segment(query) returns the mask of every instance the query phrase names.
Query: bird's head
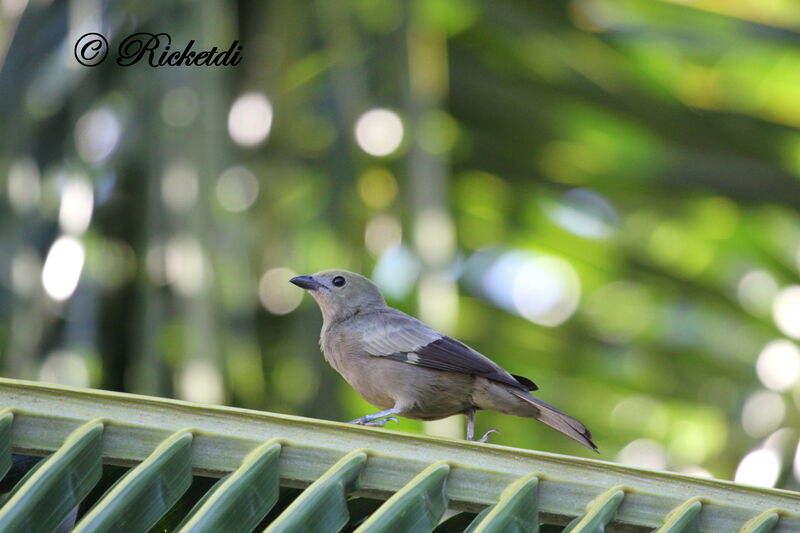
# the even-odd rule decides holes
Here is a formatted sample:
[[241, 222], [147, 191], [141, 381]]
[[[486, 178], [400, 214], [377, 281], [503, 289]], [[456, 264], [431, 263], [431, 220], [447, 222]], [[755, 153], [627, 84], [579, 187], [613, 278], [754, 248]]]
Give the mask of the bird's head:
[[313, 298], [317, 301], [326, 322], [341, 320], [361, 312], [385, 306], [385, 301], [377, 287], [368, 279], [358, 274], [343, 270], [325, 270], [314, 274], [294, 277], [290, 282], [308, 291]]

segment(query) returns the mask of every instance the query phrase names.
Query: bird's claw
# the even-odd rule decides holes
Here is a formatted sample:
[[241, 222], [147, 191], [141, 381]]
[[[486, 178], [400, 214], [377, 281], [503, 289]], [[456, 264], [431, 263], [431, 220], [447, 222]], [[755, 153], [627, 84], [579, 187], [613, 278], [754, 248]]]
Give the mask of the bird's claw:
[[399, 424], [399, 419], [395, 417], [391, 416], [380, 420], [376, 420], [370, 421], [364, 417], [352, 420], [348, 422], [352, 424], [377, 427], [381, 427], [385, 426], [388, 421], [393, 421]]
[[499, 430], [492, 428], [485, 432], [484, 434], [477, 442], [483, 443], [487, 442], [490, 435], [494, 433], [500, 433]]
[[392, 421], [398, 423], [399, 423], [399, 419], [395, 417], [387, 417], [387, 418], [370, 422], [363, 423], [363, 425], [368, 426], [382, 427], [385, 426], [388, 421]]

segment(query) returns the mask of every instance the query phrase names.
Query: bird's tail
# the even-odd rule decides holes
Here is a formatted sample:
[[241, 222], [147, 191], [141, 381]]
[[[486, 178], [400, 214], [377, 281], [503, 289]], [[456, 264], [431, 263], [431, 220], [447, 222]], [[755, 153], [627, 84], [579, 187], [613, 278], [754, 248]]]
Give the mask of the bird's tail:
[[538, 399], [527, 393], [509, 388], [505, 389], [518, 398], [527, 403], [536, 409], [530, 411], [529, 416], [538, 420], [589, 448], [597, 452], [599, 448], [593, 443], [591, 433], [581, 422], [543, 401]]

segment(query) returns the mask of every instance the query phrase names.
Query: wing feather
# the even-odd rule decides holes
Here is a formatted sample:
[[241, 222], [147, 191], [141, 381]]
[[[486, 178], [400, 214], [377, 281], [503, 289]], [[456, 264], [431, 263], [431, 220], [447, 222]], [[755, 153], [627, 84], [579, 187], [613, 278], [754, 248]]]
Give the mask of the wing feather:
[[362, 343], [364, 348], [370, 355], [389, 358], [403, 362], [435, 369], [477, 375], [526, 391], [537, 389], [536, 385], [530, 380], [521, 376], [513, 376], [488, 358], [457, 340], [443, 335], [416, 319], [398, 311], [381, 313], [379, 320], [372, 319], [364, 322]]

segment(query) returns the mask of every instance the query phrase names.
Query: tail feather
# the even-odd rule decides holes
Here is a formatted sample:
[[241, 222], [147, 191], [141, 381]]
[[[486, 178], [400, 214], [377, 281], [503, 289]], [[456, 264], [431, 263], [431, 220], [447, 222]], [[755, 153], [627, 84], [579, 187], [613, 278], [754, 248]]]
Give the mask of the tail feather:
[[509, 388], [508, 390], [515, 396], [534, 406], [538, 412], [538, 416], [533, 417], [545, 424], [591, 449], [599, 453], [597, 446], [593, 443], [591, 433], [581, 422], [543, 401], [528, 394], [521, 391], [513, 390]]

